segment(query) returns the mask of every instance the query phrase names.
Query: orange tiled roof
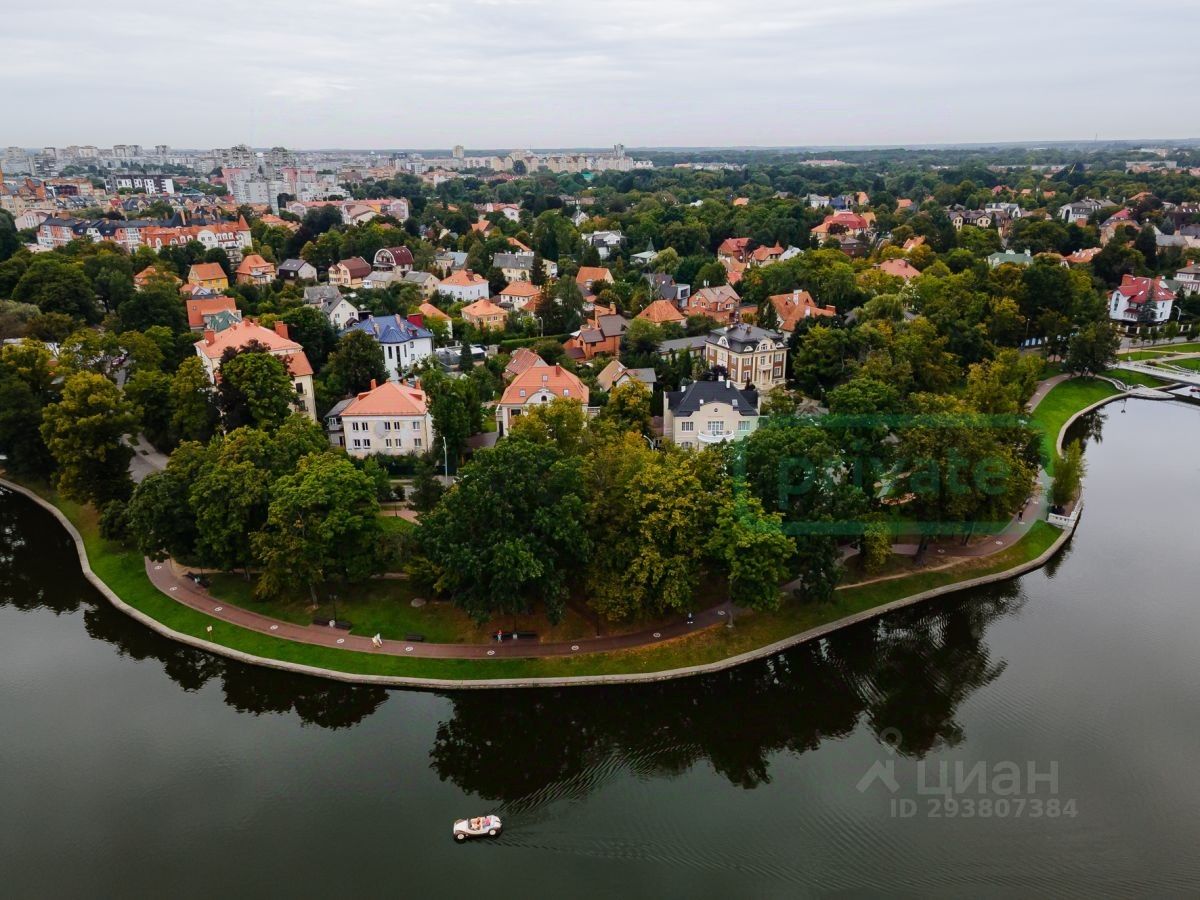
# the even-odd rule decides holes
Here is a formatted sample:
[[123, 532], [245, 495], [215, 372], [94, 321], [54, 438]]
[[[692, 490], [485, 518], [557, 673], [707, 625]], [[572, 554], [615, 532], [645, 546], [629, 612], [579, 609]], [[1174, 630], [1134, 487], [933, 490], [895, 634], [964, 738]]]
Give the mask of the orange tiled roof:
[[275, 355], [288, 354], [285, 360], [291, 375], [295, 376], [312, 374], [313, 370], [300, 344], [251, 320], [243, 320], [213, 335], [210, 342], [207, 335], [195, 345], [210, 359], [219, 360], [227, 348], [242, 348], [253, 341], [263, 344]]
[[440, 282], [442, 285], [461, 286], [475, 286], [486, 281], [482, 276], [478, 275], [467, 269], [463, 269], [455, 272]]
[[817, 304], [809, 292], [797, 290], [790, 293], [770, 296], [769, 300], [774, 308], [780, 323], [781, 331], [790, 332], [794, 330], [798, 322], [807, 317], [818, 316], [836, 316], [836, 308], [832, 306], [821, 307]]
[[537, 297], [540, 293], [540, 288], [530, 282], [522, 280], [510, 282], [499, 295], [503, 297], [522, 298], [532, 298]]
[[185, 301], [190, 328], [199, 328], [205, 324], [205, 316], [210, 316], [222, 311], [236, 312], [237, 308], [234, 299], [227, 296], [221, 295], [216, 297], [197, 299], [189, 299]]
[[612, 282], [610, 270], [604, 267], [580, 266], [576, 278], [577, 284], [584, 284], [587, 282], [605, 281]]
[[906, 260], [902, 259], [888, 259], [878, 264], [876, 268], [888, 275], [905, 279], [906, 280], [917, 277], [922, 273]]
[[341, 416], [412, 416], [425, 415], [428, 409], [426, 395], [422, 390], [397, 382], [388, 381], [360, 394], [342, 411]]
[[194, 279], [198, 281], [210, 281], [223, 279], [227, 279], [227, 275], [220, 265], [219, 263], [197, 263], [192, 265], [189, 270], [189, 280]]
[[651, 303], [635, 317], [648, 320], [656, 324], [661, 324], [671, 322], [681, 322], [686, 319], [673, 303], [664, 299], [659, 299]]
[[451, 318], [445, 312], [432, 304], [427, 302], [422, 302], [418, 308], [418, 312], [425, 316], [426, 318], [443, 319], [449, 320]]
[[[576, 375], [559, 365], [543, 365], [534, 365], [517, 375], [505, 390], [500, 402], [505, 405], [523, 405], [544, 390], [556, 397], [567, 397], [578, 400], [586, 406], [589, 396], [589, 390]], [[526, 396], [520, 395], [523, 390]]]
[[507, 311], [493, 303], [489, 298], [482, 298], [470, 304], [462, 309], [461, 313], [464, 318], [468, 316], [476, 318], [494, 316], [496, 315], [507, 316]]

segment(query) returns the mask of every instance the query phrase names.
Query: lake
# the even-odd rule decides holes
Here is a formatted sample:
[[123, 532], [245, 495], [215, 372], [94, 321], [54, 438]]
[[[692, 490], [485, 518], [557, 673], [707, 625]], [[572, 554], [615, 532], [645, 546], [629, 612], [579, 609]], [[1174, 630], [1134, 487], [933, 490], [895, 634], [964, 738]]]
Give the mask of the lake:
[[[0, 859], [7, 897], [333, 896], [358, 894], [612, 897], [874, 895], [910, 896], [1195, 895], [1200, 891], [1200, 776], [1195, 769], [1200, 743], [1200, 409], [1182, 402], [1133, 401], [1110, 405], [1078, 425], [1088, 444], [1085, 512], [1071, 544], [1049, 567], [1013, 581], [901, 611], [767, 660], [713, 676], [648, 686], [436, 694], [344, 685], [240, 665], [162, 639], [110, 607], [80, 575], [72, 543], [50, 515], [12, 492], [0, 491]], [[500, 840], [458, 846], [449, 837], [454, 817], [499, 813], [507, 826]]]

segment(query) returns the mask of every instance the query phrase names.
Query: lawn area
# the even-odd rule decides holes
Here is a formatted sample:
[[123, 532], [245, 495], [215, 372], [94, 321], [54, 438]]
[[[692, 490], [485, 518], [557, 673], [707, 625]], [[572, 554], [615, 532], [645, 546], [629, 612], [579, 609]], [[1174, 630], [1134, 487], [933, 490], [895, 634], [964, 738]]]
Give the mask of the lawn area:
[[1111, 371], [1112, 375], [1129, 385], [1138, 385], [1148, 387], [1159, 387], [1172, 383], [1168, 380], [1162, 379], [1149, 375], [1124, 369], [1116, 369]]
[[1191, 370], [1192, 371], [1200, 371], [1200, 357], [1194, 358], [1175, 360], [1170, 361], [1167, 365], [1172, 365]]
[[1168, 351], [1148, 350], [1141, 350], [1139, 351], [1123, 351], [1118, 354], [1120, 359], [1132, 361], [1143, 361], [1155, 359], [1164, 355], [1168, 355]]
[[1106, 381], [1090, 378], [1079, 378], [1063, 382], [1055, 386], [1040, 402], [1032, 415], [1033, 424], [1041, 431], [1043, 456], [1047, 471], [1053, 473], [1054, 463], [1057, 456], [1056, 448], [1057, 436], [1062, 427], [1072, 415], [1094, 403], [1119, 393], [1113, 385]]
[[[928, 589], [1003, 570], [1038, 557], [1059, 537], [1059, 530], [1040, 520], [1021, 541], [997, 555], [965, 562], [960, 566], [838, 591], [829, 604], [805, 604], [789, 599], [776, 613], [740, 615], [734, 628], [709, 628], [686, 637], [635, 650], [539, 659], [449, 660], [403, 658], [301, 644], [253, 632], [222, 622], [174, 601], [156, 590], [146, 576], [142, 557], [100, 537], [95, 512], [59, 497], [43, 486], [36, 491], [59, 507], [81, 533], [92, 569], [125, 602], [176, 631], [258, 656], [348, 672], [443, 679], [468, 679], [573, 676], [627, 672], [651, 672], [714, 661], [763, 646], [799, 632]], [[211, 636], [204, 631], [211, 624]]]
[[334, 604], [327, 598], [331, 591], [337, 594], [336, 617], [352, 622], [351, 634], [369, 636], [379, 633], [386, 639], [402, 640], [409, 634], [422, 634], [427, 641], [441, 643], [483, 643], [499, 629], [535, 630], [547, 642], [594, 636], [595, 627], [576, 611], [568, 609], [562, 621], [552, 626], [544, 616], [508, 617], [478, 624], [451, 603], [444, 601], [432, 601], [418, 607], [412, 605], [413, 598], [424, 597], [408, 579], [378, 579], [360, 584], [329, 586], [317, 590], [319, 602], [317, 610], [312, 609], [309, 596], [302, 596], [287, 600], [264, 600], [253, 597], [254, 582], [235, 574], [216, 574], [211, 576], [211, 593], [222, 601], [295, 624], [308, 625], [316, 618], [326, 620], [335, 618]]

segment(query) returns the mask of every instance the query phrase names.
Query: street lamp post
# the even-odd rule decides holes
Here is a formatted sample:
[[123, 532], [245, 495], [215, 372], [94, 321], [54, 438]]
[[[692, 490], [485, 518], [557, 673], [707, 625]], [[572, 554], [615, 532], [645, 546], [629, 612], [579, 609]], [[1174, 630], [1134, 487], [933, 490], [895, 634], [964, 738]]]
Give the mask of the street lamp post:
[[538, 323], [539, 327], [539, 337], [544, 337], [544, 325], [543, 320], [541, 316], [533, 316]]
[[448, 479], [449, 476], [448, 471], [448, 447], [446, 438], [443, 434], [442, 438], [444, 457], [444, 476]]

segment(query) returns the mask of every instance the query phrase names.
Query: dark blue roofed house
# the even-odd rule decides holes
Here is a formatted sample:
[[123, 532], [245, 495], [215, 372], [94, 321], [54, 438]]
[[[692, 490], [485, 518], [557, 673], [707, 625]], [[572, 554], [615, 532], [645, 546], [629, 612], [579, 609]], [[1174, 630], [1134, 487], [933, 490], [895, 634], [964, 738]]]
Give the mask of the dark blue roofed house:
[[342, 334], [355, 330], [361, 330], [375, 338], [383, 347], [385, 364], [392, 380], [399, 380], [401, 374], [433, 354], [433, 333], [424, 327], [422, 317], [417, 314], [406, 319], [398, 315], [370, 316], [348, 326]]
[[678, 391], [665, 392], [663, 438], [681, 447], [696, 449], [707, 445], [743, 438], [757, 428], [759, 421], [759, 394], [753, 387], [740, 388], [728, 379], [695, 381]]

